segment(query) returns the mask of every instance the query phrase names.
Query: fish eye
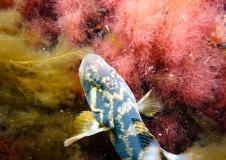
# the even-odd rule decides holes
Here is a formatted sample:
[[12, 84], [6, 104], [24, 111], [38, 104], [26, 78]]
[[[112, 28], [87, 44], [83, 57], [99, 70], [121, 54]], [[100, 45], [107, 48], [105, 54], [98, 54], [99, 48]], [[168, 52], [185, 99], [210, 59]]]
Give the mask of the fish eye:
[[93, 80], [93, 83], [98, 87], [100, 87], [101, 86], [100, 79], [98, 76], [95, 76]]

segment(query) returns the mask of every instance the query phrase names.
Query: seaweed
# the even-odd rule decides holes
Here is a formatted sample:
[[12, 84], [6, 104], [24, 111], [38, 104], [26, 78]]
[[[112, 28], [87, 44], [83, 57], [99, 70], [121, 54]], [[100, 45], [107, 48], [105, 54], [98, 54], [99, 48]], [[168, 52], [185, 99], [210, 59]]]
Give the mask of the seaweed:
[[78, 91], [81, 91], [80, 83], [76, 74], [79, 63], [78, 59], [81, 59], [85, 52], [85, 50], [78, 48], [71, 52], [64, 52], [63, 48], [65, 44], [59, 45], [52, 51], [42, 51], [38, 51], [34, 48], [27, 47], [28, 40], [23, 37], [13, 37], [8, 35], [0, 34], [0, 77], [1, 75], [0, 82], [1, 88], [0, 96], [2, 100], [2, 104], [6, 104], [12, 106], [23, 105], [30, 102], [37, 105], [42, 105], [51, 107], [55, 107], [61, 103], [64, 104], [68, 104], [69, 99], [73, 100], [73, 94]]
[[[59, 43], [53, 48], [36, 46], [34, 42], [37, 40], [26, 31], [27, 24], [24, 23], [20, 13], [14, 9], [9, 9], [0, 13], [0, 101], [0, 157], [6, 159], [60, 159], [76, 157], [81, 154], [80, 149], [80, 145], [76, 144], [65, 152], [63, 149], [63, 141], [71, 134], [73, 127], [74, 117], [83, 104], [82, 91], [77, 73], [80, 61], [85, 54], [91, 51], [89, 47], [73, 47], [68, 44], [67, 40], [59, 37]], [[70, 152], [75, 152], [69, 157]], [[80, 100], [74, 101], [80, 97]]]

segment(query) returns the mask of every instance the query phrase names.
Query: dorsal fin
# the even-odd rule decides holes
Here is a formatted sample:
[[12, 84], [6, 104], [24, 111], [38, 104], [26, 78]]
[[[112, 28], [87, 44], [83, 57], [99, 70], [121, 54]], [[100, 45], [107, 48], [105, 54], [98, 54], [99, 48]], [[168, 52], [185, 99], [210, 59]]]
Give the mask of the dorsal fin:
[[70, 145], [76, 141], [82, 138], [96, 134], [100, 132], [109, 130], [110, 128], [105, 127], [100, 124], [94, 117], [92, 113], [89, 111], [85, 111], [81, 113], [76, 117], [74, 125], [75, 129], [75, 131], [74, 131], [76, 135], [64, 141], [64, 145], [65, 147]]
[[153, 91], [153, 88], [148, 92], [137, 102], [138, 108], [139, 113], [147, 116], [150, 117], [157, 112], [158, 112], [163, 109], [163, 105], [162, 104], [156, 97]]

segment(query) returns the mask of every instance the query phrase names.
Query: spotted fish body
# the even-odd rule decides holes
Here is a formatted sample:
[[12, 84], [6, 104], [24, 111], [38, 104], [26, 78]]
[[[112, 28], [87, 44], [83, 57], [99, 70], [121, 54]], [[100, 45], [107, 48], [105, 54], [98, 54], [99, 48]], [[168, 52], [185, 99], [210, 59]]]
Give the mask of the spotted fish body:
[[79, 74], [80, 80], [85, 92], [87, 100], [91, 109], [93, 115], [98, 122], [104, 126], [110, 128], [110, 138], [113, 145], [119, 156], [123, 159], [129, 159], [134, 160], [143, 159], [148, 152], [150, 145], [154, 145], [157, 151], [156, 159], [167, 159], [155, 139], [151, 134], [144, 124], [138, 111], [138, 106], [134, 96], [130, 89], [121, 76], [99, 56], [94, 54], [87, 54], [83, 59], [79, 69]]

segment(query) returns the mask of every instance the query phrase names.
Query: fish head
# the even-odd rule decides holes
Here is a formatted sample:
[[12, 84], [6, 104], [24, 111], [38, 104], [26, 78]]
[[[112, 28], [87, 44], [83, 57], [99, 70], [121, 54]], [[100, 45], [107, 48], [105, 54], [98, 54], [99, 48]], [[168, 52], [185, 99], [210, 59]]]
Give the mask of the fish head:
[[85, 92], [86, 98], [93, 114], [97, 121], [107, 127], [112, 128], [114, 127], [114, 115], [113, 115], [115, 108], [116, 107], [114, 102], [115, 96], [115, 95], [119, 95], [120, 91], [120, 86], [124, 85], [119, 81], [122, 79], [117, 73], [115, 69], [110, 66], [99, 56], [95, 54], [87, 54], [83, 59], [80, 66], [79, 71], [79, 75], [81, 84]]

